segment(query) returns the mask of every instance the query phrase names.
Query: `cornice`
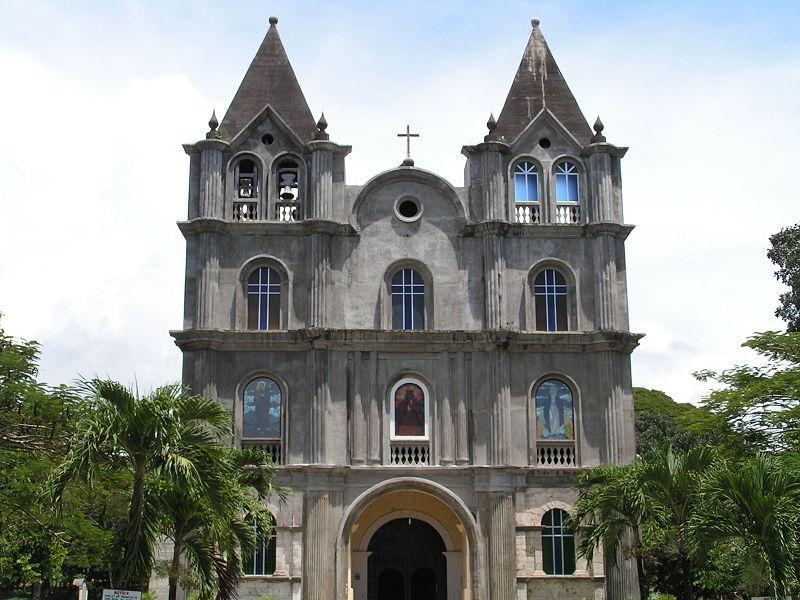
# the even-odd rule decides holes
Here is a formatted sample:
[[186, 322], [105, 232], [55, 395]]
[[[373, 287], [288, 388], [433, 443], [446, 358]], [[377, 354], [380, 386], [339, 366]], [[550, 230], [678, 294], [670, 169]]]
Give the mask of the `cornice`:
[[617, 158], [623, 158], [629, 149], [628, 147], [618, 147], [608, 143], [601, 142], [597, 143], [591, 144], [583, 148], [581, 152], [582, 156], [590, 156], [594, 154], [604, 153], [609, 154]]
[[629, 354], [636, 348], [643, 335], [622, 331], [562, 332], [528, 332], [504, 330], [475, 331], [457, 330], [429, 331], [411, 331], [311, 328], [285, 331], [238, 331], [214, 329], [190, 329], [169, 331], [178, 347], [185, 351], [208, 350], [223, 352], [281, 351], [296, 352], [318, 349], [345, 351], [377, 351], [389, 353], [482, 352], [501, 350], [522, 353], [540, 352], [559, 353], [587, 353], [614, 352]]
[[596, 222], [579, 225], [561, 224], [531, 224], [511, 223], [503, 221], [487, 221], [466, 225], [464, 232], [465, 237], [481, 237], [489, 235], [494, 235], [507, 237], [552, 239], [575, 238], [592, 238], [609, 236], [625, 240], [633, 230], [635, 226], [610, 222]]
[[203, 217], [177, 223], [178, 227], [185, 238], [204, 233], [212, 233], [243, 236], [259, 236], [263, 235], [276, 236], [304, 236], [316, 233], [324, 233], [344, 237], [356, 235], [356, 231], [351, 225], [324, 220], [312, 219], [295, 222], [263, 221], [230, 221], [214, 218]]
[[328, 151], [343, 156], [347, 156], [352, 151], [352, 146], [346, 145], [340, 145], [334, 142], [327, 140], [311, 140], [305, 144], [305, 149], [307, 152], [322, 151]]
[[502, 154], [508, 154], [511, 150], [510, 144], [497, 140], [489, 140], [475, 145], [464, 145], [462, 148], [462, 155], [469, 157], [469, 156], [485, 152], [498, 152]]

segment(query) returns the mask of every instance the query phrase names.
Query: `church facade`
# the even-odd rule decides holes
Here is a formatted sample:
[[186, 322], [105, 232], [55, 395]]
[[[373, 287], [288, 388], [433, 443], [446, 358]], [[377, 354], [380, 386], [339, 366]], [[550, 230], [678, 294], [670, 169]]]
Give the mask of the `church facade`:
[[591, 564], [576, 556], [576, 535], [564, 523], [575, 497], [573, 477], [589, 466], [630, 461], [635, 456], [630, 358], [640, 336], [629, 332], [624, 243], [632, 228], [623, 222], [620, 165], [626, 149], [607, 143], [599, 118], [592, 132], [559, 70], [536, 21], [504, 106], [482, 142], [464, 146], [466, 184], [459, 188], [410, 160], [359, 185], [347, 184], [344, 165], [351, 147], [331, 141], [324, 118], [313, 118], [271, 18], [269, 29], [221, 123], [213, 116], [204, 140], [183, 147], [190, 158], [188, 219], [178, 224], [187, 244], [184, 324], [171, 333], [184, 355], [183, 382], [194, 391], [217, 398], [233, 412], [236, 445], [265, 448], [278, 465], [279, 482], [293, 490], [288, 503], [269, 505], [276, 525], [244, 559], [246, 575], [238, 590], [242, 598], [391, 600], [638, 599], [635, 567], [624, 559], [607, 569], [600, 555]]

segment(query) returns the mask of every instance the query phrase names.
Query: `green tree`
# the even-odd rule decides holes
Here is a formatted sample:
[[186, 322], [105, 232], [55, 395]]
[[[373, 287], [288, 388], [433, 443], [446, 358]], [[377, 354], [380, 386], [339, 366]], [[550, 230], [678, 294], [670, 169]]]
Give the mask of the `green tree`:
[[694, 552], [700, 560], [706, 560], [714, 549], [724, 544], [733, 544], [742, 557], [766, 575], [773, 598], [783, 598], [800, 591], [798, 581], [800, 558], [800, 469], [793, 458], [759, 456], [737, 464], [718, 462], [704, 477], [697, 509], [692, 516], [689, 529]]
[[210, 495], [226, 471], [221, 465], [229, 458], [229, 448], [225, 437], [229, 435], [230, 415], [217, 401], [187, 394], [177, 385], [164, 386], [145, 396], [136, 395], [117, 382], [94, 379], [85, 383], [82, 388], [87, 409], [81, 416], [69, 451], [55, 476], [55, 498], [62, 501], [64, 491], [71, 480], [77, 480], [93, 488], [107, 471], [128, 473], [132, 481], [127, 516], [118, 542], [122, 558], [119, 572], [121, 585], [144, 588], [153, 567], [155, 548], [161, 532], [159, 521], [162, 517], [155, 494], [158, 485], [166, 484], [194, 496]]
[[800, 332], [800, 223], [783, 229], [769, 238], [770, 246], [767, 256], [778, 268], [774, 275], [780, 281], [790, 289], [779, 296], [779, 306], [775, 312], [776, 316], [787, 322], [787, 332]]
[[645, 563], [648, 556], [662, 554], [671, 562], [673, 572], [677, 574], [677, 595], [687, 600], [695, 598], [694, 577], [688, 532], [689, 522], [704, 470], [711, 464], [713, 456], [707, 447], [696, 447], [683, 454], [677, 454], [668, 446], [663, 446], [657, 451], [626, 466], [606, 465], [591, 469], [577, 478], [578, 498], [571, 518], [573, 527], [581, 529], [579, 554], [590, 560], [598, 548], [602, 548], [613, 564], [618, 552], [636, 558], [641, 582], [645, 583]]
[[234, 597], [236, 584], [241, 576], [241, 556], [253, 553], [255, 539], [253, 523], [257, 523], [261, 531], [267, 533], [273, 525], [270, 514], [265, 510], [264, 501], [271, 496], [283, 502], [287, 490], [273, 485], [275, 468], [268, 454], [262, 450], [250, 449], [241, 450], [230, 447], [226, 458], [216, 465], [221, 471], [215, 475], [215, 485], [204, 494], [193, 493], [189, 488], [167, 484], [159, 487], [153, 495], [158, 509], [164, 516], [165, 533], [173, 541], [173, 556], [167, 571], [169, 579], [169, 600], [175, 600], [182, 571], [182, 562], [187, 561], [192, 575], [196, 574], [200, 585], [199, 598], [210, 598], [214, 593], [219, 600], [224, 600]]
[[709, 410], [722, 419], [731, 429], [739, 434], [749, 449], [769, 452], [791, 450], [800, 451], [800, 333], [765, 332], [752, 336], [743, 345], [754, 350], [761, 357], [763, 365], [741, 365], [721, 372], [703, 371], [694, 374], [702, 381], [715, 380], [723, 386], [713, 391], [703, 403]]

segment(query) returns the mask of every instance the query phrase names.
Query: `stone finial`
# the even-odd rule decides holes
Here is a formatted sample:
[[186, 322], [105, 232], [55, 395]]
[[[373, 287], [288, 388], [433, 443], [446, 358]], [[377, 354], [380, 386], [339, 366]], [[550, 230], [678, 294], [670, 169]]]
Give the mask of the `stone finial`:
[[531, 26], [534, 28], [538, 27], [540, 24], [540, 19], [536, 18], [533, 18], [531, 21]]
[[604, 125], [601, 120], [599, 116], [598, 116], [593, 126], [594, 131], [595, 133], [591, 139], [591, 143], [600, 143], [606, 141], [606, 137], [602, 135], [604, 129]]
[[208, 123], [209, 127], [209, 130], [206, 135], [206, 139], [218, 139], [222, 136], [217, 129], [219, 125], [219, 123], [215, 113], [215, 108], [212, 112], [212, 115]]
[[318, 130], [315, 134], [315, 140], [328, 140], [330, 136], [325, 132], [328, 126], [328, 122], [325, 118], [323, 111], [319, 120], [316, 125]]
[[497, 127], [497, 123], [493, 115], [493, 113], [490, 113], [490, 116], [486, 124], [487, 128], [491, 134]]
[[276, 16], [272, 16], [270, 17], [269, 18], [269, 22], [271, 26], [273, 26], [277, 25], [278, 21], [278, 19]]

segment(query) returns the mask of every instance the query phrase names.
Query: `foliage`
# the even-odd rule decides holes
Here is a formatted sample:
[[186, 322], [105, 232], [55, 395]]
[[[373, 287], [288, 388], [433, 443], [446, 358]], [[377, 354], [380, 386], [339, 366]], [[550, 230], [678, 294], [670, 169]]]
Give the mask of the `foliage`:
[[229, 444], [231, 416], [216, 400], [186, 394], [179, 385], [164, 386], [147, 395], [140, 396], [116, 382], [96, 379], [83, 383], [84, 401], [89, 408], [77, 424], [77, 432], [72, 445], [55, 477], [55, 495], [60, 501], [67, 482], [78, 480], [93, 490], [102, 471], [126, 474], [132, 481], [128, 511], [118, 541], [121, 556], [119, 576], [124, 587], [143, 587], [155, 565], [155, 549], [160, 536], [166, 535], [176, 543], [173, 561], [167, 568], [170, 579], [170, 596], [174, 599], [181, 570], [181, 557], [185, 553], [190, 571], [200, 583], [201, 597], [206, 598], [217, 592], [222, 599], [232, 596], [241, 573], [239, 562], [241, 548], [253, 543], [253, 532], [243, 521], [245, 513], [259, 513], [257, 503], [273, 492], [281, 498], [283, 491], [273, 487], [274, 468], [265, 452], [234, 450]]
[[779, 281], [788, 286], [789, 290], [781, 294], [779, 298], [779, 306], [774, 314], [786, 322], [788, 332], [800, 332], [800, 223], [783, 229], [770, 237], [770, 248], [766, 256], [779, 268], [774, 274]]
[[762, 451], [800, 450], [800, 333], [764, 332], [750, 337], [743, 345], [756, 351], [765, 364], [755, 366], [749, 365], [737, 366], [719, 373], [711, 371], [701, 371], [695, 375], [702, 381], [715, 380], [724, 386], [713, 391], [705, 401], [705, 406], [737, 433], [750, 448]]
[[78, 399], [65, 388], [50, 389], [37, 381], [39, 354], [39, 346], [36, 342], [21, 340], [8, 336], [0, 327], [0, 524], [0, 589], [16, 590], [70, 581], [78, 572], [89, 575], [107, 567], [110, 558], [114, 527], [123, 513], [117, 490], [126, 482], [102, 478], [102, 491], [91, 495], [77, 485], [65, 488], [62, 511], [55, 511], [47, 491], [47, 482], [54, 468], [69, 446], [71, 427], [81, 408]]

